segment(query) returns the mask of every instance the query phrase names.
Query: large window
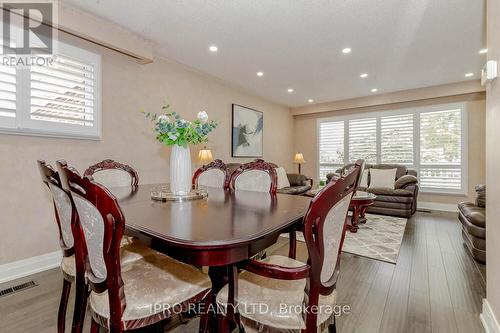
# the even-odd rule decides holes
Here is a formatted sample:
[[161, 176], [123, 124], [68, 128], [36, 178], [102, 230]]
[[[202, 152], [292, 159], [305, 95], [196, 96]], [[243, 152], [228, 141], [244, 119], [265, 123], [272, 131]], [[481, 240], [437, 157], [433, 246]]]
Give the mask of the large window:
[[58, 52], [50, 66], [32, 66], [25, 68], [19, 68], [4, 66], [0, 66], [0, 132], [86, 138], [96, 139], [100, 137], [100, 56], [66, 44], [58, 43]]
[[384, 163], [403, 164], [418, 171], [422, 191], [446, 193], [465, 193], [466, 185], [466, 152], [464, 133], [466, 133], [465, 110], [463, 104], [454, 104], [412, 109], [399, 110], [346, 117], [337, 117], [319, 120], [318, 128], [319, 136], [319, 179], [325, 179], [327, 174], [334, 171], [344, 164], [350, 163], [360, 158], [365, 160], [369, 163]]

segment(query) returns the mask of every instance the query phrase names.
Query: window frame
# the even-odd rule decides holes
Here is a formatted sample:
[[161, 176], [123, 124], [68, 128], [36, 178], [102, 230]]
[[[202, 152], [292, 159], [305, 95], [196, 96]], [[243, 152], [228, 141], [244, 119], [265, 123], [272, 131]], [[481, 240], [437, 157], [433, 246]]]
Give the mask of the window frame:
[[[413, 115], [413, 164], [406, 164], [409, 168], [417, 171], [419, 182], [421, 174], [420, 151], [420, 114], [423, 113], [459, 109], [461, 113], [461, 162], [460, 169], [462, 174], [461, 179], [461, 188], [456, 190], [450, 189], [436, 189], [421, 187], [419, 191], [425, 194], [467, 196], [469, 191], [468, 186], [468, 111], [465, 103], [449, 103], [441, 104], [379, 111], [358, 113], [346, 115], [318, 118], [316, 126], [317, 152], [317, 167], [316, 174], [319, 180], [321, 166], [328, 164], [320, 163], [320, 124], [324, 122], [340, 121], [344, 121], [344, 140], [345, 144], [344, 149], [344, 165], [349, 163], [349, 158], [348, 154], [349, 148], [346, 140], [349, 120], [367, 118], [377, 118], [377, 137], [376, 141], [377, 151], [377, 164], [381, 164], [381, 117], [388, 116], [411, 114]], [[441, 165], [433, 165], [432, 167], [438, 167]]]
[[16, 117], [11, 121], [0, 119], [0, 134], [4, 134], [34, 136], [75, 139], [90, 140], [102, 140], [102, 78], [101, 55], [60, 41], [58, 41], [57, 53], [92, 65], [94, 69], [94, 107], [93, 111], [94, 121], [94, 126], [86, 128], [84, 127], [61, 123], [57, 123], [39, 122], [30, 118], [31, 110], [31, 74], [29, 68], [16, 68]]

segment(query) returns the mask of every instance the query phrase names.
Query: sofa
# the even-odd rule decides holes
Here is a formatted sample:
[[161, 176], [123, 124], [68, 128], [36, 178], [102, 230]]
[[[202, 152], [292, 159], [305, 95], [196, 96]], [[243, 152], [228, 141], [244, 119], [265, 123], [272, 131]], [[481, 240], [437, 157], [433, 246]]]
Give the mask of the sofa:
[[[376, 198], [374, 204], [368, 207], [367, 212], [378, 214], [409, 218], [416, 212], [417, 206], [417, 200], [419, 188], [417, 174], [416, 170], [412, 170], [403, 165], [393, 164], [367, 164], [365, 166], [365, 170], [374, 169], [396, 169], [395, 188], [382, 188], [370, 187], [370, 175], [368, 174], [367, 187], [359, 186], [358, 190], [364, 191], [375, 194]], [[327, 174], [327, 183], [333, 178], [342, 174], [354, 164], [349, 164], [339, 169], [334, 173]]]
[[[313, 180], [305, 175], [293, 173], [287, 173], [287, 177], [291, 186], [276, 190], [279, 193], [295, 195], [299, 195], [303, 194], [312, 188]], [[242, 163], [228, 163], [226, 165], [230, 174], [236, 170]], [[270, 164], [275, 167], [279, 166], [271, 162]]]
[[479, 185], [475, 187], [477, 196], [475, 202], [476, 203], [466, 202], [462, 202], [458, 204], [459, 213], [457, 214], [462, 225], [462, 236], [464, 244], [471, 254], [474, 259], [482, 263], [486, 263], [486, 225], [485, 216], [486, 194], [486, 189], [484, 185]]

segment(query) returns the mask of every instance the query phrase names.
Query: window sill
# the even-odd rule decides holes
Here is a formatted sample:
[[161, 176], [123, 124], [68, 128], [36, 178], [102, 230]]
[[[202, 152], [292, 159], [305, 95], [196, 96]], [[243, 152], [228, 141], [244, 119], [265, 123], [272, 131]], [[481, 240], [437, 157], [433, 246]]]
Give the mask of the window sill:
[[425, 190], [420, 189], [419, 192], [419, 194], [431, 195], [446, 196], [466, 197], [468, 196], [468, 193], [464, 192], [453, 192], [439, 191]]
[[99, 141], [103, 138], [100, 136], [83, 135], [77, 134], [59, 133], [40, 131], [33, 130], [25, 131], [18, 129], [10, 129], [0, 128], [0, 134], [13, 135], [32, 136], [39, 137], [56, 138], [67, 139], [88, 140], [95, 141]]

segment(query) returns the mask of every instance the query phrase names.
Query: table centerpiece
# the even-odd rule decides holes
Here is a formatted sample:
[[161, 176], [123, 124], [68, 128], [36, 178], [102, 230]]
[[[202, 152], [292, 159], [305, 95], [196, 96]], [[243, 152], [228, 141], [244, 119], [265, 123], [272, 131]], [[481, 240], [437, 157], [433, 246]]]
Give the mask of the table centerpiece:
[[170, 110], [170, 105], [167, 104], [162, 107], [162, 114], [159, 115], [148, 112], [143, 112], [147, 118], [154, 122], [155, 126], [156, 139], [161, 143], [167, 146], [172, 146], [170, 158], [170, 190], [173, 195], [178, 196], [183, 196], [189, 194], [192, 189], [191, 179], [192, 174], [190, 150], [189, 146], [208, 142], [208, 134], [216, 128], [218, 124], [215, 120], [209, 120], [207, 112], [203, 111], [198, 112], [197, 117], [194, 121], [189, 121], [182, 118], [178, 113]]

